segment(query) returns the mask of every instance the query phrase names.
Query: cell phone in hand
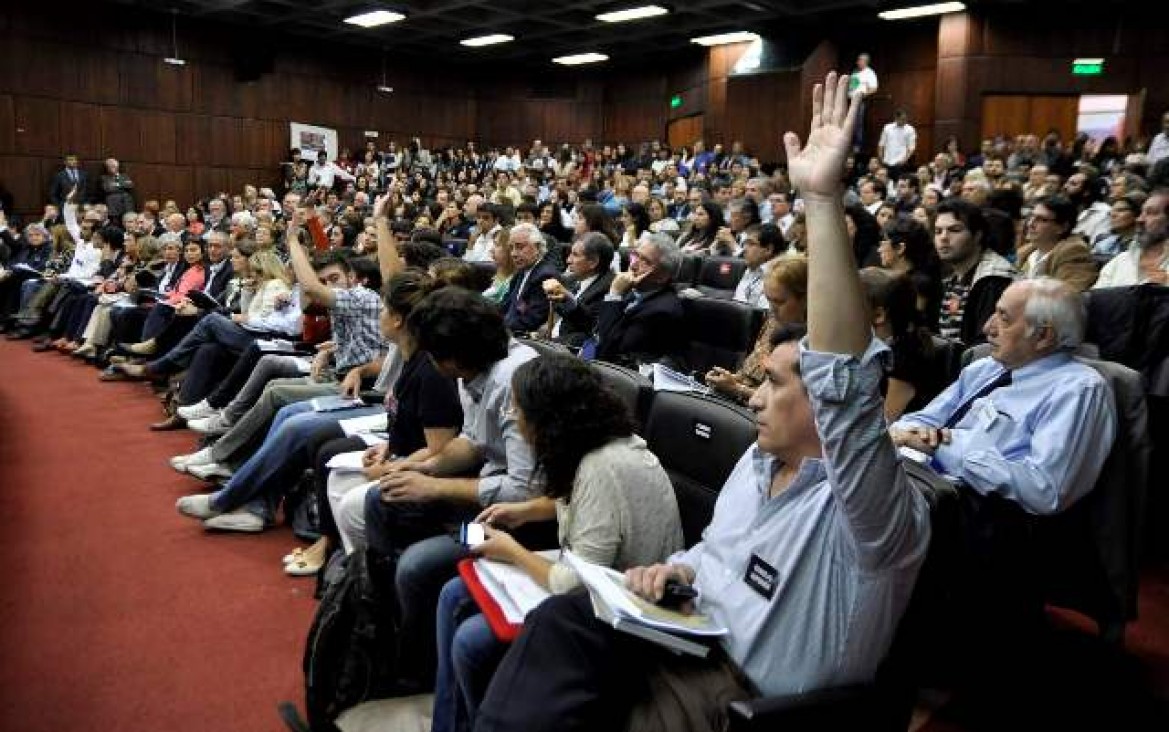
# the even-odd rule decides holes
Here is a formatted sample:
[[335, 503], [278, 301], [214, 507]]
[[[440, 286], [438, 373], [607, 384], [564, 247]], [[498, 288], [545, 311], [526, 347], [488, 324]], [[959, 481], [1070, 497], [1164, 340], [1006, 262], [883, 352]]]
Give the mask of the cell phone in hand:
[[472, 522], [464, 524], [461, 529], [461, 540], [463, 544], [469, 548], [474, 548], [480, 544], [485, 540], [485, 533], [483, 524]]
[[698, 594], [694, 587], [690, 585], [684, 584], [675, 579], [671, 579], [666, 582], [662, 598], [656, 603], [662, 607], [669, 609], [678, 609], [687, 601], [695, 599]]

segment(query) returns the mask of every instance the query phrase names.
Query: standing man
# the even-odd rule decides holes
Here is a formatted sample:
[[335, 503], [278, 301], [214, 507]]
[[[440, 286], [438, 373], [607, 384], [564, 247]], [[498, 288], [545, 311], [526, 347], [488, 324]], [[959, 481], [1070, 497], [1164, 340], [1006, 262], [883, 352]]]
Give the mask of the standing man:
[[51, 185], [50, 200], [60, 211], [73, 188], [77, 190], [76, 202], [85, 203], [88, 184], [87, 174], [80, 168], [78, 155], [71, 153], [67, 153], [64, 159], [64, 168], [55, 175]]
[[1161, 160], [1169, 157], [1169, 111], [1162, 114], [1161, 123], [1161, 132], [1154, 137], [1150, 145], [1148, 152], [1149, 163], [1150, 167], [1154, 165]]
[[885, 125], [882, 131], [878, 145], [878, 155], [881, 161], [889, 170], [889, 180], [898, 180], [902, 171], [908, 164], [914, 153], [916, 145], [916, 131], [907, 121], [907, 112], [903, 109], [897, 109], [894, 121]]
[[867, 100], [876, 92], [879, 87], [877, 75], [870, 65], [870, 57], [868, 53], [860, 53], [856, 62], [856, 69], [851, 75], [849, 81], [849, 89], [850, 95], [859, 90], [863, 95], [859, 103], [858, 118], [854, 133], [853, 148], [853, 153], [859, 153], [863, 142], [863, 135], [866, 106]]

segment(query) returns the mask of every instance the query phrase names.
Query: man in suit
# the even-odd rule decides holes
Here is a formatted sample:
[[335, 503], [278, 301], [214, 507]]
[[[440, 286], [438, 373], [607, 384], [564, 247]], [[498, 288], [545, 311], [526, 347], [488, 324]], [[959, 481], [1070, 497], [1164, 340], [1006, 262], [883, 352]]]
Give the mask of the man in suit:
[[554, 340], [573, 346], [580, 346], [595, 330], [600, 309], [615, 276], [611, 269], [614, 250], [612, 243], [605, 235], [598, 232], [590, 232], [572, 245], [567, 262], [573, 281], [572, 287], [568, 288], [557, 279], [545, 280], [544, 287], [553, 308], [559, 317], [549, 334]]
[[625, 365], [655, 362], [680, 353], [685, 338], [682, 305], [672, 285], [682, 259], [680, 251], [667, 234], [650, 234], [644, 236], [632, 256], [629, 271], [615, 276], [599, 312], [597, 329], [598, 339], [596, 358]]
[[509, 294], [504, 311], [505, 324], [515, 335], [536, 331], [547, 320], [550, 307], [548, 297], [544, 288], [544, 282], [557, 276], [556, 268], [546, 257], [547, 246], [543, 235], [535, 225], [530, 223], [522, 223], [514, 226], [511, 230], [509, 241], [512, 260], [516, 268], [513, 278], [513, 286]]
[[87, 196], [88, 181], [86, 172], [80, 168], [79, 159], [76, 154], [68, 153], [64, 159], [64, 168], [55, 175], [51, 184], [50, 199], [54, 205], [60, 209], [71, 191], [76, 187], [77, 193], [76, 199], [78, 203], [85, 203]]

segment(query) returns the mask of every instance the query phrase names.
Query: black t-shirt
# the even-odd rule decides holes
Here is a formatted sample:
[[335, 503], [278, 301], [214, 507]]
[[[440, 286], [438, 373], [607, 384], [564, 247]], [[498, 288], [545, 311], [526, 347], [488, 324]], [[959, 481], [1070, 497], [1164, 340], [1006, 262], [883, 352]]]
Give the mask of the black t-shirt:
[[437, 371], [431, 360], [424, 352], [416, 351], [404, 365], [393, 390], [393, 399], [387, 407], [389, 442], [394, 455], [407, 456], [426, 446], [424, 429], [461, 428], [463, 420], [462, 408], [455, 380], [445, 377]]
[[948, 385], [947, 375], [942, 365], [940, 352], [927, 353], [926, 348], [921, 339], [913, 336], [905, 336], [894, 340], [891, 346], [892, 357], [887, 376], [911, 384], [916, 391], [904, 411], [906, 414], [917, 411], [923, 408]]

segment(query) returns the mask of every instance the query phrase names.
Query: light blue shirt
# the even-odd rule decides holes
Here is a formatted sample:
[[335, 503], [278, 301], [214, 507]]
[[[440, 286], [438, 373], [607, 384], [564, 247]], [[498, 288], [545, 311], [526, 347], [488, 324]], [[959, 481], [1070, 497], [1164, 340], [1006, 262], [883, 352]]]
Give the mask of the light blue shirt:
[[[1070, 354], [1058, 351], [1012, 371], [1012, 384], [999, 388], [977, 401], [952, 430], [950, 443], [941, 446], [934, 454], [934, 466], [984, 495], [994, 493], [1016, 502], [1032, 514], [1052, 514], [1063, 510], [1092, 490], [1115, 439], [1116, 421], [1114, 398], [1108, 386], [1096, 370], [1075, 360]], [[921, 411], [904, 416], [893, 428], [905, 428], [915, 425], [940, 427], [967, 399], [1002, 374], [1004, 367], [992, 358], [984, 358], [966, 367], [955, 382]]]
[[[874, 339], [862, 358], [802, 350], [801, 369], [823, 446], [823, 459], [804, 459], [791, 486], [772, 498], [769, 491], [780, 462], [754, 445], [742, 456], [719, 495], [712, 520], [698, 545], [670, 559], [695, 568], [699, 609], [730, 630], [724, 641], [728, 653], [763, 695], [786, 694], [871, 680], [889, 647], [927, 551], [930, 531], [928, 505], [906, 477], [885, 426], [880, 386], [884, 345]], [[775, 590], [769, 599], [743, 581], [754, 555], [778, 571]]]

